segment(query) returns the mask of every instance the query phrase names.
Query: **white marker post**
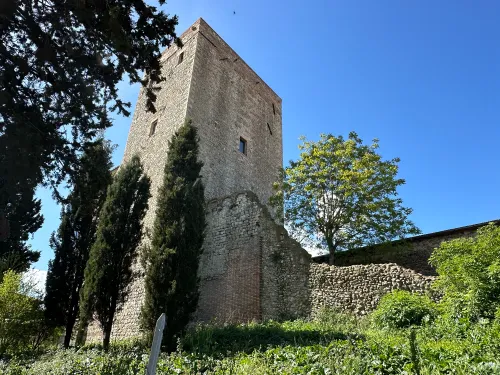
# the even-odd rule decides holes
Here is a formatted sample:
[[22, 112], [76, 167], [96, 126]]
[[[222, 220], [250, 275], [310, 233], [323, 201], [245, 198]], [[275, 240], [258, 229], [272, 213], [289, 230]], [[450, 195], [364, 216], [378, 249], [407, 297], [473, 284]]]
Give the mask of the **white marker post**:
[[166, 318], [164, 313], [158, 318], [155, 328], [153, 340], [151, 348], [151, 352], [146, 370], [146, 375], [156, 375], [156, 369], [160, 351], [163, 334], [166, 322]]

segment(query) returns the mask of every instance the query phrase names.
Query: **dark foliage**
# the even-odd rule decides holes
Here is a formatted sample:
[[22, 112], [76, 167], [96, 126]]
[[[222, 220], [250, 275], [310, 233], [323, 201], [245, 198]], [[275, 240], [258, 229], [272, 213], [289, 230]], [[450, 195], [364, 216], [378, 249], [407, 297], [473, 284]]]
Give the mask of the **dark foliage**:
[[106, 350], [109, 346], [110, 335], [115, 313], [119, 311], [129, 292], [129, 285], [134, 277], [132, 266], [138, 252], [138, 248], [143, 234], [142, 229], [142, 221], [148, 206], [150, 180], [144, 173], [139, 157], [135, 155], [128, 163], [120, 167], [108, 189], [106, 199], [100, 213], [96, 239], [90, 250], [90, 255], [84, 273], [84, 284], [81, 292], [80, 303], [80, 318], [81, 322], [79, 338], [86, 323], [94, 317], [98, 320], [104, 333], [103, 345]]
[[45, 299], [47, 320], [54, 326], [65, 326], [66, 332], [63, 346], [68, 347], [78, 313], [79, 293], [83, 283], [83, 275], [91, 247], [95, 239], [98, 215], [106, 196], [106, 190], [111, 181], [111, 153], [112, 149], [108, 143], [101, 139], [94, 143], [83, 155], [80, 161], [78, 170], [73, 179], [73, 188], [67, 199], [68, 203], [63, 208], [61, 215], [61, 222], [58, 232], [52, 234], [51, 243], [55, 256], [49, 263], [46, 285], [46, 294]]
[[188, 120], [172, 138], [165, 167], [163, 185], [160, 189], [151, 245], [144, 251], [143, 262], [146, 273], [145, 282], [146, 298], [142, 309], [141, 320], [142, 328], [148, 333], [153, 332], [157, 318], [164, 312], [167, 317], [167, 327], [164, 334], [164, 343], [169, 351], [175, 349], [176, 340], [184, 331], [197, 306], [199, 293], [198, 266], [202, 248], [205, 224], [204, 189], [200, 174], [202, 164], [198, 159], [198, 142], [196, 130]]
[[28, 179], [23, 183], [17, 184], [16, 192], [11, 198], [5, 207], [5, 211], [2, 213], [0, 208], [0, 215], [4, 214], [9, 224], [8, 236], [4, 241], [0, 240], [0, 281], [4, 272], [9, 269], [19, 272], [23, 272], [27, 270], [31, 263], [35, 262], [39, 259], [40, 253], [32, 249], [27, 243], [29, 236], [38, 230], [43, 225], [43, 217], [41, 214], [41, 203], [39, 199], [34, 198], [36, 185]]
[[55, 186], [75, 171], [77, 156], [85, 147], [86, 143], [111, 125], [108, 111], [127, 115], [130, 104], [119, 100], [116, 84], [126, 75], [131, 83], [140, 82], [145, 86], [148, 109], [154, 111], [155, 91], [161, 79], [159, 58], [163, 47], [168, 46], [176, 39], [175, 28], [178, 19], [166, 14], [142, 0], [38, 0], [7, 0], [0, 3], [0, 210], [8, 211], [11, 205], [16, 205], [19, 188], [29, 185], [28, 191], [42, 182]]

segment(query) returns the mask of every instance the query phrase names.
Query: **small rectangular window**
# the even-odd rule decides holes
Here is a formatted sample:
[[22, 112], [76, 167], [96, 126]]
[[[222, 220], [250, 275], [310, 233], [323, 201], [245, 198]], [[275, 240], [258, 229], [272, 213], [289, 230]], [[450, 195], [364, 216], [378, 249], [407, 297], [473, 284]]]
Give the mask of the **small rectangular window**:
[[243, 138], [240, 137], [239, 150], [242, 153], [246, 155], [247, 153], [247, 141]]
[[158, 120], [156, 119], [153, 121], [152, 122], [150, 126], [150, 129], [149, 136], [155, 135], [153, 134], [155, 133]]
[[271, 136], [272, 134], [272, 130], [269, 123], [267, 123], [267, 127], [270, 134]]
[[272, 103], [273, 113], [275, 116], [276, 114], [275, 107], [274, 103]]
[[178, 60], [178, 64], [182, 63], [183, 61], [184, 56], [184, 52], [182, 52], [179, 56]]

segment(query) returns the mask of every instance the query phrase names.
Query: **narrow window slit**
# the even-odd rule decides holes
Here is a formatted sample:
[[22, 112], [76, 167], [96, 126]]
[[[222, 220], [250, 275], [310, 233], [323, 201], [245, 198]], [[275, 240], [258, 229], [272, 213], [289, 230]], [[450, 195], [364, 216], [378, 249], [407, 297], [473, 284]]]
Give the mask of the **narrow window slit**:
[[156, 128], [158, 121], [156, 118], [155, 120], [151, 122], [150, 130], [149, 135], [150, 137], [155, 134]]
[[244, 138], [240, 137], [239, 150], [242, 153], [246, 155], [247, 153], [247, 142]]

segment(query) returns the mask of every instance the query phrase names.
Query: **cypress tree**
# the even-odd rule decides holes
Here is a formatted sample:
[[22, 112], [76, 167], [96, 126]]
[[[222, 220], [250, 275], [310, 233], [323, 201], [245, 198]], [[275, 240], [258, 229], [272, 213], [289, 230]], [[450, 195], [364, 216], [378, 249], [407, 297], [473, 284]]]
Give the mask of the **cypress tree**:
[[91, 318], [95, 317], [99, 323], [103, 332], [103, 346], [106, 351], [109, 346], [111, 330], [115, 315], [121, 308], [129, 292], [129, 285], [135, 276], [132, 267], [142, 235], [142, 220], [147, 210], [150, 186], [150, 180], [144, 173], [142, 165], [138, 156], [134, 156], [130, 162], [120, 167], [108, 189], [106, 199], [100, 213], [96, 239], [91, 248], [89, 259], [84, 274], [84, 282], [80, 298], [80, 331], [76, 340], [81, 341], [83, 330]]
[[101, 139], [90, 145], [80, 159], [79, 167], [73, 181], [73, 188], [61, 213], [61, 223], [57, 233], [53, 233], [51, 239], [51, 246], [55, 254], [54, 259], [49, 262], [46, 284], [46, 292], [45, 301], [47, 321], [52, 325], [65, 326], [64, 348], [69, 346], [73, 329], [78, 315], [79, 307], [79, 295], [83, 282], [83, 276], [90, 250], [96, 235], [98, 215], [106, 196], [106, 190], [111, 181], [111, 155], [112, 149], [107, 141]]
[[205, 221], [204, 188], [200, 178], [201, 163], [198, 159], [199, 148], [196, 128], [193, 127], [190, 121], [186, 122], [173, 137], [170, 143], [167, 161], [164, 170], [164, 185], [160, 188], [151, 244], [143, 253], [143, 266], [145, 270], [145, 300], [141, 313], [141, 328], [151, 337], [157, 319], [163, 312], [167, 316], [167, 326], [164, 336], [164, 344], [169, 351], [175, 349], [176, 340], [184, 331], [197, 306], [199, 293], [199, 279], [197, 274], [204, 236]]

